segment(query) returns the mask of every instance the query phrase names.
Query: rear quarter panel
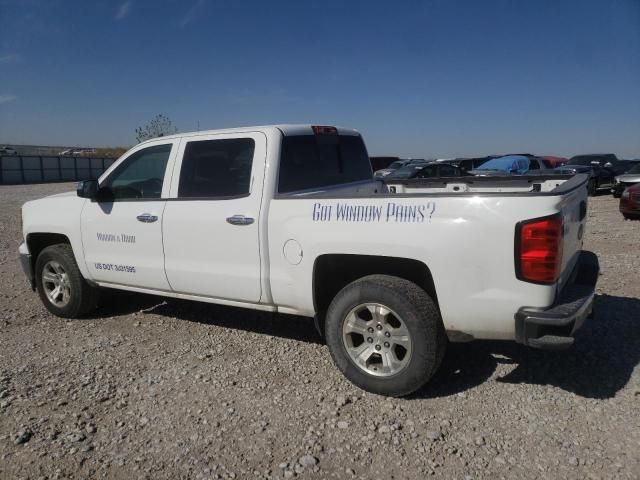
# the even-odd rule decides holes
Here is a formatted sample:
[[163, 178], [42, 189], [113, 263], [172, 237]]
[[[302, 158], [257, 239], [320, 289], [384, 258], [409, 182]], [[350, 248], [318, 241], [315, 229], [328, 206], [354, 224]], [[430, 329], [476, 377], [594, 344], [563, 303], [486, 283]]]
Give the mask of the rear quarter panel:
[[[516, 225], [519, 221], [557, 213], [565, 201], [562, 196], [432, 196], [398, 197], [381, 195], [367, 198], [276, 198], [270, 202], [268, 229], [271, 293], [275, 304], [305, 315], [314, 315], [312, 279], [315, 260], [322, 254], [355, 254], [387, 256], [414, 259], [425, 263], [432, 273], [445, 328], [468, 333], [477, 338], [514, 339], [514, 315], [521, 306], [545, 308], [554, 302], [556, 287], [531, 284], [516, 279], [514, 267], [514, 238]], [[296, 266], [285, 258], [284, 245], [289, 240], [296, 240], [302, 251], [302, 259]], [[353, 207], [361, 207], [358, 214]]]

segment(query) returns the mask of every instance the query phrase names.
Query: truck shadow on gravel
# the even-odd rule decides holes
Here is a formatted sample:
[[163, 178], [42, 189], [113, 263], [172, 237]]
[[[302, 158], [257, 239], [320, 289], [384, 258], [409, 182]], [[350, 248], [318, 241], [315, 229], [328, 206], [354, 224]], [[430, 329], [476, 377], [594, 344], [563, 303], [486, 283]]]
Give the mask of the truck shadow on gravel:
[[[599, 399], [611, 398], [627, 384], [635, 367], [640, 361], [640, 299], [598, 294], [595, 307], [596, 319], [589, 319], [578, 333], [573, 347], [564, 351], [539, 351], [512, 342], [492, 341], [478, 341], [465, 344], [450, 344], [441, 368], [426, 387], [409, 398], [416, 399], [447, 397], [460, 394], [484, 383], [494, 374], [500, 365], [515, 366], [510, 372], [496, 379], [498, 383], [548, 385], [557, 387], [583, 397]], [[161, 297], [117, 292], [109, 294], [110, 298], [93, 318], [127, 315], [136, 312], [226, 328], [235, 329], [315, 344], [323, 343], [315, 329], [313, 319], [188, 301], [172, 300], [165, 302]]]
[[323, 344], [314, 326], [314, 322], [312, 318], [281, 314], [184, 300], [166, 299], [150, 295], [136, 294], [125, 292], [108, 292], [103, 306], [91, 317], [96, 319], [108, 316], [116, 316], [129, 315], [137, 312], [143, 315], [157, 315], [165, 317], [174, 317], [181, 320], [226, 328], [242, 330], [260, 334], [279, 337], [308, 343]]
[[594, 319], [588, 319], [576, 336], [576, 342], [572, 348], [562, 351], [541, 351], [510, 342], [488, 341], [479, 341], [466, 344], [450, 344], [447, 354], [439, 371], [429, 384], [412, 398], [428, 398], [445, 397], [460, 394], [481, 384], [492, 376], [500, 364], [515, 365], [509, 373], [496, 379], [498, 383], [547, 385], [557, 387], [585, 398], [604, 399], [612, 397], [627, 384], [635, 367], [640, 361], [640, 300], [636, 298], [621, 297], [606, 295], [597, 295]]

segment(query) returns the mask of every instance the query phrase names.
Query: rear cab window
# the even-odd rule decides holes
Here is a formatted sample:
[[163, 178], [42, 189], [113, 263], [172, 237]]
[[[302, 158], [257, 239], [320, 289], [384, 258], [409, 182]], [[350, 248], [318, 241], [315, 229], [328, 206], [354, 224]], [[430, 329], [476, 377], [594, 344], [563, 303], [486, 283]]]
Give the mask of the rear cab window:
[[278, 180], [278, 193], [282, 194], [350, 183], [354, 182], [372, 180], [373, 176], [370, 161], [361, 135], [341, 135], [333, 134], [283, 135]]

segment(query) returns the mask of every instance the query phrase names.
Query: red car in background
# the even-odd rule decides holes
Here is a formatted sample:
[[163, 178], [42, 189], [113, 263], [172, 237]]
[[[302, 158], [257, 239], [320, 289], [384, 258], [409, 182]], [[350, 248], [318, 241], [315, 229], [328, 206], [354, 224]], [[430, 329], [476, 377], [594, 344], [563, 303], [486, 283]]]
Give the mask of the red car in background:
[[545, 159], [546, 161], [550, 163], [552, 168], [554, 168], [567, 164], [569, 160], [568, 159], [564, 157], [554, 156], [542, 156], [541, 158]]
[[619, 207], [620, 211], [626, 219], [640, 219], [640, 183], [631, 186], [625, 189], [620, 199], [620, 205]]

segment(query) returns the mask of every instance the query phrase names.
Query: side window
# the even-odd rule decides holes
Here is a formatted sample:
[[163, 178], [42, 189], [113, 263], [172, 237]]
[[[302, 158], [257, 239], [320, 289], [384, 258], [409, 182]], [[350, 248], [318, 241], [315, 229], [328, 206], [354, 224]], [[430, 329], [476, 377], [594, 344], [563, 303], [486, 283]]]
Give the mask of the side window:
[[536, 159], [529, 159], [529, 170], [533, 170], [540, 169], [539, 165]]
[[436, 167], [432, 166], [428, 166], [423, 168], [416, 174], [416, 178], [430, 178], [436, 176]]
[[207, 198], [241, 196], [248, 195], [250, 190], [251, 171], [255, 146], [254, 140], [250, 138], [239, 138], [237, 139], [205, 140], [188, 142], [185, 149], [181, 168], [178, 192], [178, 198]]
[[457, 172], [456, 168], [450, 165], [444, 164], [446, 165], [440, 165], [440, 176], [443, 177], [448, 177], [457, 176]]
[[[472, 163], [472, 168], [476, 168], [480, 166], [485, 163], [486, 163], [487, 160], [483, 159], [478, 159], [480, 160], [473, 160]], [[468, 170], [468, 168], [467, 169], [463, 169], [464, 171]]]
[[138, 199], [151, 199], [160, 198], [167, 164], [172, 146], [171, 144], [148, 147], [138, 151], [127, 158], [119, 165], [115, 169], [101, 186], [109, 188], [115, 200]]
[[458, 165], [461, 170], [465, 172], [477, 167], [478, 165], [472, 160], [463, 160]]

